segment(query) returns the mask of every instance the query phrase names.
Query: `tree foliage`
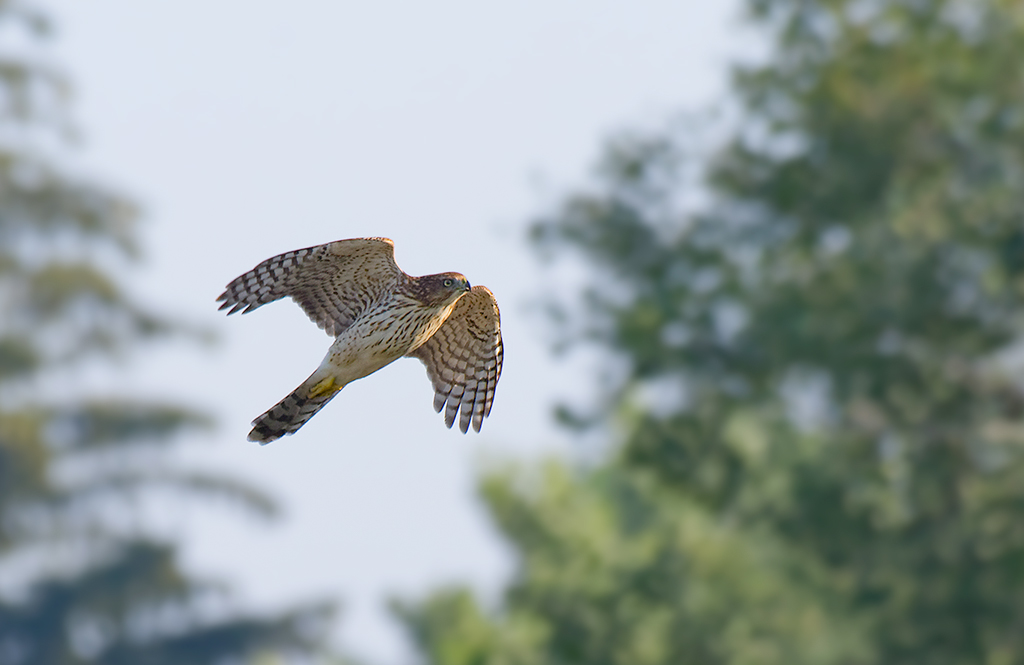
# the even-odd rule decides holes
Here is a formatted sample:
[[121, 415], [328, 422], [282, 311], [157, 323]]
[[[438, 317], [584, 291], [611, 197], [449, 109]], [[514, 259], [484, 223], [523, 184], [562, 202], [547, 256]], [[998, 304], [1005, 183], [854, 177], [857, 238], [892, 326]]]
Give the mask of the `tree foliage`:
[[[1024, 92], [1018, 72], [1024, 41], [1024, 14], [1019, 3], [998, 0], [750, 0], [750, 18], [773, 42], [765, 62], [737, 69], [733, 87], [743, 113], [726, 141], [708, 156], [693, 153], [692, 126], [621, 138], [610, 145], [595, 187], [578, 194], [533, 227], [533, 241], [549, 255], [575, 254], [589, 269], [588, 288], [567, 308], [565, 337], [593, 345], [621, 368], [595, 412], [620, 444], [605, 465], [554, 481], [522, 483], [519, 475], [500, 474], [486, 484], [489, 507], [520, 558], [520, 568], [499, 608], [492, 612], [444, 595], [403, 611], [432, 662], [679, 663], [1014, 663], [1024, 658], [1018, 626], [1024, 618], [1024, 396], [1019, 378], [1024, 280]], [[430, 626], [439, 605], [445, 611], [479, 612], [477, 634], [491, 633], [473, 659], [446, 657], [438, 647], [458, 638]], [[500, 637], [520, 623], [530, 626], [527, 655], [513, 661]], [[700, 193], [709, 201], [696, 210], [679, 207], [691, 186], [683, 174], [701, 159]]]
[[[329, 608], [309, 606], [265, 618], [240, 615], [219, 584], [190, 577], [178, 564], [174, 545], [141, 527], [152, 504], [154, 494], [176, 499], [220, 495], [259, 515], [273, 514], [273, 504], [261, 493], [235, 480], [172, 465], [167, 457], [170, 444], [189, 431], [209, 426], [209, 417], [176, 404], [75, 390], [77, 373], [145, 344], [189, 332], [134, 302], [120, 278], [138, 252], [135, 243], [136, 205], [122, 194], [85, 179], [62, 164], [73, 129], [68, 113], [70, 86], [65, 74], [30, 49], [14, 48], [0, 58], [0, 573], [0, 662], [11, 665], [113, 664], [140, 665], [235, 662], [260, 653], [312, 653], [321, 643]], [[38, 45], [50, 30], [46, 15], [24, 3], [0, 2], [0, 18], [6, 35], [19, 34]]]

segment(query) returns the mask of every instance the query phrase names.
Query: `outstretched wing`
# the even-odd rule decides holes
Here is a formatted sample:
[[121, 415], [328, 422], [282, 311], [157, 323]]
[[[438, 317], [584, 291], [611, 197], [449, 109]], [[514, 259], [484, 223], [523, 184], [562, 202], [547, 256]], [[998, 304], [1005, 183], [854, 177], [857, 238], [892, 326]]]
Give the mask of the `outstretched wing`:
[[253, 269], [231, 281], [217, 300], [223, 302], [219, 309], [230, 308], [228, 315], [240, 311], [247, 313], [267, 303], [289, 296], [298, 303], [310, 318], [330, 335], [337, 336], [373, 303], [386, 296], [407, 276], [395, 263], [393, 242], [386, 238], [359, 238], [338, 241], [284, 253], [262, 262]]
[[476, 286], [457, 301], [449, 317], [432, 337], [410, 354], [424, 362], [435, 392], [434, 407], [439, 413], [444, 407], [446, 426], [452, 426], [461, 407], [460, 428], [463, 433], [467, 432], [471, 421], [475, 431], [479, 432], [483, 420], [490, 412], [496, 385], [501, 373], [503, 354], [499, 312], [495, 298], [490, 290], [482, 286]]

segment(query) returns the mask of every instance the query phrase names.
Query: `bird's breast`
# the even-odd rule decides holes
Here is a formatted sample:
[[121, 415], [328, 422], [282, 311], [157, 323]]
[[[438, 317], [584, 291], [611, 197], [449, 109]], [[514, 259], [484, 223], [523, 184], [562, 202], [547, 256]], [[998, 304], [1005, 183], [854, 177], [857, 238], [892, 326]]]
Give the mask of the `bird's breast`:
[[336, 338], [329, 355], [329, 361], [339, 378], [345, 383], [361, 378], [408, 354], [434, 334], [450, 313], [451, 308], [429, 308], [416, 303], [405, 305], [380, 307], [366, 312]]

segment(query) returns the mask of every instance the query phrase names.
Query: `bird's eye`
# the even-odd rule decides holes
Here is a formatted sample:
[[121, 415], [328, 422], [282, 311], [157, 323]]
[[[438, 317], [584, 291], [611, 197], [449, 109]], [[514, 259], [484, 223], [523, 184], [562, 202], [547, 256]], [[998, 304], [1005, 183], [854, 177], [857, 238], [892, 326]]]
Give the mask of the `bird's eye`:
[[447, 288], [447, 287], [451, 287], [453, 285], [453, 281], [451, 278], [447, 278], [443, 280], [443, 286]]

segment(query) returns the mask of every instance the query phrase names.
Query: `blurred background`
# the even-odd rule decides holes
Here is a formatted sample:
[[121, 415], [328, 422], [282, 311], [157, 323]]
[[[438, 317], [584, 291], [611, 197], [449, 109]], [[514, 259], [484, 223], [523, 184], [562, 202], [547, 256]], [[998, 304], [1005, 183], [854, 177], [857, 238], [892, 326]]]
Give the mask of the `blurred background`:
[[[1024, 9], [1009, 0], [739, 0], [716, 3], [527, 2], [495, 8], [454, 0], [437, 3], [143, 3], [0, 0], [0, 663], [16, 665], [232, 663], [643, 664], [1015, 663], [1024, 661], [1024, 412], [1021, 296], [1024, 291]], [[297, 435], [262, 448], [244, 441], [251, 420], [298, 385], [320, 361], [330, 342], [291, 302], [226, 319], [213, 301], [227, 282], [272, 254], [364, 234], [393, 237], [400, 266], [412, 275], [457, 270], [494, 291], [502, 308], [506, 361], [494, 408], [478, 436], [445, 429], [421, 364], [404, 360], [352, 385]]]

